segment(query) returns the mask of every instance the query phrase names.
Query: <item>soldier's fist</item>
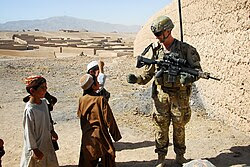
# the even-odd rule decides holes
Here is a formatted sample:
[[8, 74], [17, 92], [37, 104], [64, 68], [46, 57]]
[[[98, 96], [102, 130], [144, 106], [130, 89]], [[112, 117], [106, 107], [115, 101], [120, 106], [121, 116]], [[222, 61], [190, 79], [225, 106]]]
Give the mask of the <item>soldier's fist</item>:
[[133, 74], [129, 74], [127, 77], [127, 82], [132, 84], [137, 83], [137, 77]]

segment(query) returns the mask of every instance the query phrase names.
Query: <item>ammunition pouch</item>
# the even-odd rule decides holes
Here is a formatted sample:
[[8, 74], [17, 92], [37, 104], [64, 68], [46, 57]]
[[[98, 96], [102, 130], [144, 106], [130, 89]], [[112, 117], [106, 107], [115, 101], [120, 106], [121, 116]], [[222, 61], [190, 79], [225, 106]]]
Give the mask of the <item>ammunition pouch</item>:
[[164, 93], [168, 93], [180, 91], [186, 91], [188, 96], [190, 96], [191, 92], [191, 86], [189, 85], [187, 86], [174, 87], [170, 87], [158, 86], [160, 90], [161, 89], [162, 89]]
[[161, 77], [155, 77], [155, 83], [156, 85], [160, 85], [166, 87], [180, 87], [183, 85], [178, 81], [180, 80], [180, 76], [178, 76], [180, 75], [176, 76], [176, 82], [169, 82], [169, 74], [166, 72], [164, 72]]

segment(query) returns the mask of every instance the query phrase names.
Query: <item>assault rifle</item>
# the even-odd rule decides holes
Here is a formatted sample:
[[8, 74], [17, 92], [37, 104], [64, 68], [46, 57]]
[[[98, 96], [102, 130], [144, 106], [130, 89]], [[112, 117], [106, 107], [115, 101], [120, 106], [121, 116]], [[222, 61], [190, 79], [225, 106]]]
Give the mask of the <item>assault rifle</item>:
[[168, 75], [168, 82], [176, 82], [177, 75], [179, 75], [184, 72], [195, 76], [199, 78], [209, 79], [213, 79], [219, 81], [220, 81], [220, 79], [210, 76], [210, 73], [194, 69], [187, 67], [187, 64], [185, 59], [179, 58], [178, 54], [173, 52], [171, 52], [164, 55], [163, 60], [159, 60], [159, 61], [146, 58], [142, 56], [138, 56], [137, 60], [137, 64], [136, 67], [139, 68], [143, 67], [145, 65], [157, 64], [158, 65], [160, 69], [159, 70], [156, 74], [156, 78], [162, 77], [163, 73], [167, 73]]

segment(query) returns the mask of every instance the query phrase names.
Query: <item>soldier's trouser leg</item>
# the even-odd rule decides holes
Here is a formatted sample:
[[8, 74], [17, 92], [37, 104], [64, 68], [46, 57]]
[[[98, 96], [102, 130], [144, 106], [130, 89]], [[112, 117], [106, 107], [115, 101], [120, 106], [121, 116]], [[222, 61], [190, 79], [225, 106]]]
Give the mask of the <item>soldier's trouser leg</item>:
[[173, 124], [173, 136], [174, 150], [176, 154], [183, 155], [185, 154], [186, 147], [185, 144], [185, 127], [182, 125], [177, 125]]
[[173, 136], [174, 150], [177, 155], [181, 155], [182, 156], [184, 155], [186, 150], [185, 141], [185, 124], [189, 122], [191, 115], [191, 110], [189, 104], [189, 93], [186, 91], [180, 91], [175, 94], [175, 95], [171, 97], [171, 109], [173, 125]]
[[158, 153], [159, 157], [164, 156], [167, 154], [168, 147], [169, 143], [169, 128], [171, 117], [170, 119], [170, 114], [169, 97], [167, 94], [159, 92], [157, 96], [155, 97], [154, 98], [154, 105], [153, 116], [153, 120], [156, 126], [155, 133], [155, 137], [156, 147], [155, 152]]

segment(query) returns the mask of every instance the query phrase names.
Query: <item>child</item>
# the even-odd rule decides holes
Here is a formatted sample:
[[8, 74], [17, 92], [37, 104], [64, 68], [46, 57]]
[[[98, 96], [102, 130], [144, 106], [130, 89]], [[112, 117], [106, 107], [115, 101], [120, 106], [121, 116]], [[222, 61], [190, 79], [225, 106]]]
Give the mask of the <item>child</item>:
[[20, 167], [57, 167], [59, 166], [55, 152], [52, 144], [51, 135], [57, 141], [58, 137], [54, 130], [52, 125], [50, 121], [48, 106], [44, 98], [47, 91], [46, 79], [41, 76], [32, 76], [27, 78], [26, 79], [26, 89], [30, 96], [29, 100], [26, 105], [24, 112], [23, 124], [24, 130], [24, 144]]
[[[51, 111], [53, 111], [53, 107], [56, 103], [57, 102], [57, 98], [53, 96], [47, 91], [45, 95], [45, 99], [46, 99], [48, 103], [47, 103], [49, 111], [50, 121], [52, 125], [52, 127], [55, 123], [56, 124], [53, 120], [51, 115]], [[55, 150], [55, 151], [59, 150], [59, 146], [57, 142], [58, 141], [53, 138], [52, 139], [52, 143]], [[30, 95], [29, 95], [25, 97], [24, 96], [23, 100], [26, 104], [30, 99]], [[54, 127], [51, 128], [55, 129], [54, 128]]]
[[90, 62], [87, 66], [87, 73], [93, 76], [94, 77], [96, 77], [98, 82], [99, 82], [99, 88], [96, 92], [100, 95], [102, 96], [108, 101], [110, 97], [110, 93], [104, 88], [104, 86], [106, 79], [106, 75], [104, 73], [104, 62], [102, 61], [94, 61]]
[[79, 163], [79, 167], [96, 167], [99, 158], [101, 158], [101, 163], [103, 167], [115, 167], [115, 149], [112, 142], [110, 135], [110, 133], [114, 141], [118, 141], [122, 138], [114, 117], [111, 109], [107, 101], [104, 97], [97, 94], [96, 91], [99, 90], [99, 84], [96, 79], [96, 78], [89, 74], [85, 74], [80, 80], [80, 85], [84, 91], [84, 95], [79, 99], [79, 105], [77, 114], [80, 119], [80, 123], [82, 132], [82, 139], [80, 155]]

